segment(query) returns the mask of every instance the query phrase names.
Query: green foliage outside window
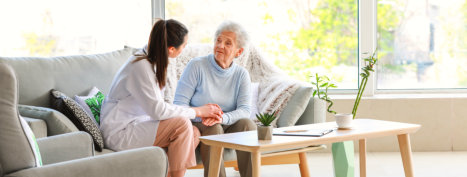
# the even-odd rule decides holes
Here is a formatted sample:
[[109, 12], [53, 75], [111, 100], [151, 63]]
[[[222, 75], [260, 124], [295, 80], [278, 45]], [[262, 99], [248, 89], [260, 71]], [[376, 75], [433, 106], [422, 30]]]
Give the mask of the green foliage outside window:
[[[272, 35], [271, 37], [277, 40], [279, 44], [263, 44], [262, 48], [270, 48], [265, 51], [273, 54], [278, 58], [287, 58], [283, 60], [276, 60], [275, 64], [292, 76], [297, 79], [305, 81], [309, 81], [311, 74], [317, 72], [312, 70], [312, 68], [319, 67], [329, 71], [334, 67], [339, 65], [352, 66], [357, 66], [358, 40], [358, 5], [356, 0], [323, 0], [318, 2], [316, 8], [310, 8], [307, 19], [311, 19], [301, 27], [303, 28], [283, 34]], [[400, 21], [402, 11], [396, 11], [393, 4], [378, 4], [378, 10], [384, 13], [378, 13], [378, 28], [380, 32], [379, 37], [383, 39], [379, 43], [380, 49], [379, 58], [386, 56], [388, 53], [392, 53], [394, 40], [394, 32]], [[288, 12], [290, 21], [297, 19], [297, 13], [291, 8]], [[347, 73], [340, 75], [333, 75], [334, 81], [341, 82]], [[287, 39], [292, 41], [293, 45], [288, 45]]]

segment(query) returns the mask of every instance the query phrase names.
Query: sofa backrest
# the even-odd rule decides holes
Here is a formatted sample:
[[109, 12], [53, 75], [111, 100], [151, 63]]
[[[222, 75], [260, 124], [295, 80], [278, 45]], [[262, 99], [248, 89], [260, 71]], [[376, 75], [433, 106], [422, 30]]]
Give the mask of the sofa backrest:
[[124, 49], [102, 54], [66, 56], [46, 58], [36, 57], [0, 57], [0, 63], [5, 63], [9, 65], [15, 70], [19, 86], [19, 104], [46, 107], [50, 107], [49, 98], [49, 90], [55, 89], [60, 91], [71, 97], [75, 95], [86, 95], [89, 90], [94, 86], [100, 89], [105, 94], [109, 93], [110, 85], [116, 73], [119, 69], [136, 50], [133, 48], [126, 48]]

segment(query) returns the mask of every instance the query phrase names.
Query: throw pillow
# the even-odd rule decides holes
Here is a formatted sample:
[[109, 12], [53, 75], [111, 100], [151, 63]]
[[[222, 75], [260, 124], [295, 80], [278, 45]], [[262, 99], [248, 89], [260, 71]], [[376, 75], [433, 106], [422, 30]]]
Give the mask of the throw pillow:
[[294, 126], [298, 120], [305, 110], [312, 96], [313, 88], [309, 86], [302, 85], [296, 90], [294, 94], [287, 103], [277, 121], [277, 126], [280, 127]]
[[27, 137], [29, 143], [33, 151], [35, 158], [36, 167], [38, 167], [42, 166], [42, 160], [39, 148], [37, 142], [36, 138], [35, 138], [34, 134], [29, 126], [22, 116], [21, 118], [20, 116], [20, 122], [23, 129]]
[[94, 86], [87, 96], [79, 96], [75, 95], [74, 100], [82, 106], [87, 113], [91, 116], [94, 117], [94, 121], [95, 121], [97, 125], [100, 125], [100, 113], [103, 101], [105, 98], [104, 94], [97, 88], [95, 87]]
[[79, 130], [87, 132], [91, 135], [95, 145], [95, 149], [98, 151], [102, 151], [104, 144], [103, 140], [102, 135], [96, 123], [93, 122], [94, 118], [87, 114], [81, 106], [75, 101], [64, 94], [56, 90], [53, 89], [50, 91], [51, 95], [51, 104], [53, 108], [61, 112], [71, 120]]
[[256, 114], [258, 114], [258, 110], [257, 105], [258, 101], [258, 97], [259, 83], [251, 83], [251, 99], [250, 116], [250, 120], [251, 118], [254, 122], [258, 122], [257, 117], [256, 119]]

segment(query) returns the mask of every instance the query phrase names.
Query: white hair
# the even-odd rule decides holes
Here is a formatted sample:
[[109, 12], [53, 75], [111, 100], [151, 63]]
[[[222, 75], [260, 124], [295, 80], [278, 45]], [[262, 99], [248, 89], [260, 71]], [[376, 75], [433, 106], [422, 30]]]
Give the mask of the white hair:
[[236, 37], [236, 43], [238, 44], [239, 48], [245, 48], [247, 45], [249, 41], [249, 37], [246, 31], [240, 24], [230, 21], [224, 21], [224, 22], [220, 24], [215, 33], [215, 36], [214, 41], [216, 41], [218, 37], [222, 32], [227, 31], [235, 33]]

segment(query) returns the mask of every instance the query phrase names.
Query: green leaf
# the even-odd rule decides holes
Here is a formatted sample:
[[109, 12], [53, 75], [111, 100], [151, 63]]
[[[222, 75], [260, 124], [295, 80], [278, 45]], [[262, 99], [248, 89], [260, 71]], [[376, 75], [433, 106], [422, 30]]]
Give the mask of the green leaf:
[[319, 86], [321, 87], [325, 87], [329, 84], [328, 83], [324, 83]]

